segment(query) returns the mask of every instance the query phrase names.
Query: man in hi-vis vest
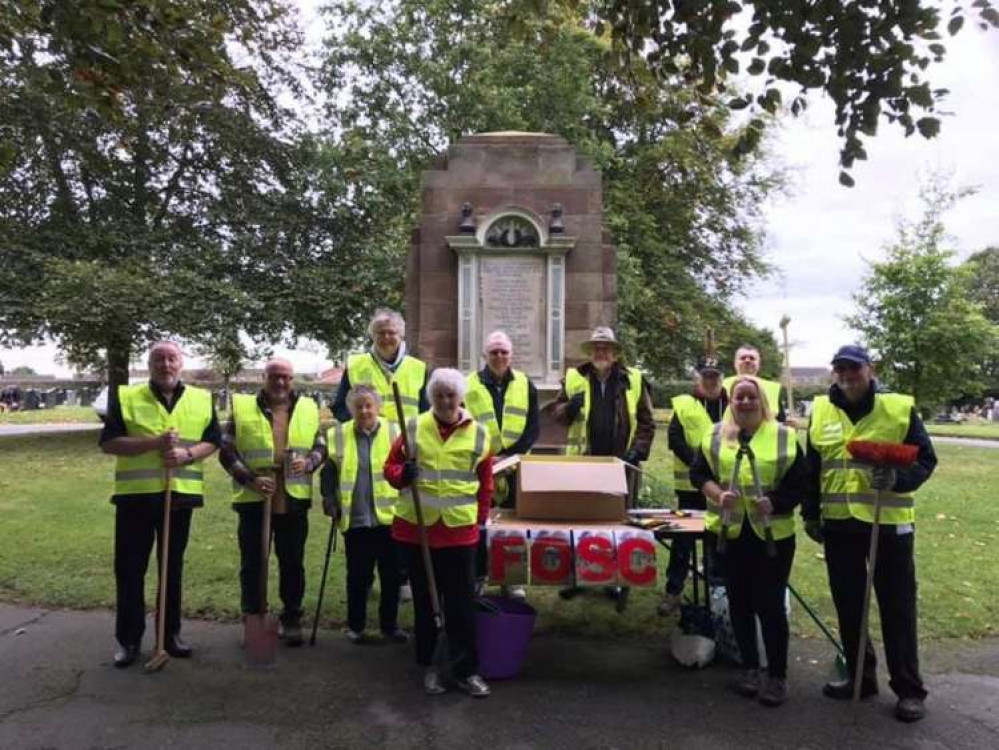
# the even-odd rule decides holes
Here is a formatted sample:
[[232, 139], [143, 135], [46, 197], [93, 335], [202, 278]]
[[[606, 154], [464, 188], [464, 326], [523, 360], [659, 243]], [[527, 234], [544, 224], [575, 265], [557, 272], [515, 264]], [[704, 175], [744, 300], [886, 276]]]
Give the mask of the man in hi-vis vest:
[[[832, 359], [834, 382], [827, 395], [815, 398], [806, 442], [811, 480], [802, 511], [809, 537], [823, 544], [828, 575], [850, 673], [849, 680], [827, 683], [822, 690], [827, 697], [846, 700], [851, 698], [860, 630], [876, 489], [881, 495], [880, 535], [874, 577], [891, 688], [899, 698], [895, 711], [898, 720], [910, 722], [923, 718], [926, 693], [919, 670], [914, 552], [915, 520], [915, 491], [931, 476], [937, 460], [929, 437], [910, 397], [885, 391], [877, 384], [868, 352], [858, 345], [842, 346]], [[915, 445], [919, 447], [917, 462], [905, 469], [873, 468], [852, 460], [845, 446], [851, 439]], [[869, 638], [863, 666], [862, 697], [878, 693], [875, 652]]]
[[[580, 366], [568, 369], [553, 410], [553, 418], [568, 427], [567, 455], [615, 456], [634, 467], [648, 459], [655, 432], [650, 393], [638, 369], [625, 367], [618, 362], [620, 347], [611, 328], [598, 326], [580, 347], [590, 361]], [[606, 592], [618, 600], [617, 609], [622, 612], [627, 603], [627, 589], [612, 587]], [[573, 596], [580, 589], [568, 588], [559, 593], [565, 598]]]
[[[697, 362], [693, 393], [678, 395], [672, 399], [673, 414], [668, 428], [668, 443], [673, 456], [674, 488], [680, 509], [706, 511], [705, 496], [691, 484], [690, 469], [704, 436], [710, 433], [714, 425], [720, 422], [728, 405], [727, 391], [722, 385], [722, 371], [716, 357], [706, 357]], [[686, 535], [679, 535], [672, 542], [665, 589], [658, 611], [661, 616], [670, 616], [680, 607], [682, 593], [687, 577], [694, 542]], [[707, 546], [704, 553], [709, 554]]]
[[148, 354], [149, 382], [110, 390], [107, 419], [99, 440], [103, 452], [117, 456], [114, 492], [111, 501], [116, 507], [114, 558], [116, 586], [116, 637], [120, 646], [114, 657], [114, 666], [124, 669], [137, 659], [145, 626], [144, 581], [154, 540], [162, 534], [166, 470], [172, 471], [171, 515], [165, 617], [166, 651], [177, 659], [191, 656], [191, 648], [180, 639], [183, 558], [189, 535], [193, 508], [203, 506], [204, 459], [215, 451], [221, 439], [210, 392], [182, 384], [183, 355], [177, 343], [166, 341], [155, 344]]
[[381, 415], [395, 422], [399, 421], [393, 397], [392, 382], [398, 382], [405, 418], [410, 419], [430, 409], [426, 394], [428, 371], [426, 363], [408, 354], [405, 338], [405, 321], [398, 312], [383, 308], [375, 311], [368, 327], [368, 333], [373, 343], [371, 350], [362, 354], [351, 355], [339, 385], [332, 409], [335, 418], [342, 424], [352, 419], [347, 403], [347, 397], [353, 385], [364, 384], [370, 385], [378, 392], [382, 402]]
[[260, 593], [264, 497], [270, 495], [272, 502], [271, 527], [279, 570], [279, 594], [283, 604], [279, 632], [288, 646], [299, 646], [303, 642], [301, 629], [302, 603], [305, 587], [304, 555], [308, 529], [308, 512], [312, 499], [313, 473], [326, 459], [325, 437], [320, 432], [319, 410], [315, 401], [292, 390], [294, 375], [291, 363], [282, 359], [273, 359], [266, 364], [262, 389], [256, 394], [232, 394], [232, 419], [224, 429], [221, 463], [232, 478], [232, 503], [239, 517], [238, 536], [240, 555], [241, 610], [245, 614], [258, 614], [261, 608]]
[[786, 395], [780, 382], [764, 379], [758, 375], [761, 365], [761, 355], [757, 348], [748, 344], [744, 344], [738, 348], [734, 357], [734, 366], [736, 374], [725, 378], [723, 385], [727, 393], [731, 392], [732, 385], [739, 376], [748, 376], [754, 378], [758, 383], [766, 398], [770, 409], [778, 422], [784, 423], [787, 419], [785, 407]]

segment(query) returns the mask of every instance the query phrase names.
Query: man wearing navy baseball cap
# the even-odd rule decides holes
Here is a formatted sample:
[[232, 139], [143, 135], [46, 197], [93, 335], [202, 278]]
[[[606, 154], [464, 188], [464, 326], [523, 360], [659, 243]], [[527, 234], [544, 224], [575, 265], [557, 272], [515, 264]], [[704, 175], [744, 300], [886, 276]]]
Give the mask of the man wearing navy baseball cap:
[[[876, 380], [871, 358], [865, 347], [854, 344], [841, 347], [832, 358], [833, 382], [827, 395], [815, 398], [808, 431], [807, 450], [810, 472], [809, 488], [801, 508], [807, 535], [824, 546], [828, 576], [850, 674], [849, 680], [826, 683], [822, 693], [833, 699], [851, 699], [859, 642], [875, 497], [880, 492], [879, 551], [875, 565], [874, 579], [882, 626], [882, 633], [891, 687], [898, 697], [894, 715], [903, 722], [917, 721], [925, 715], [924, 701], [927, 694], [919, 672], [914, 551], [915, 519], [915, 491], [931, 476], [937, 461], [930, 439], [915, 409], [913, 397], [888, 392]], [[918, 459], [906, 468], [870, 467], [852, 460], [845, 446], [853, 439], [918, 445]], [[866, 698], [878, 693], [875, 652], [868, 637], [862, 666], [861, 696]]]

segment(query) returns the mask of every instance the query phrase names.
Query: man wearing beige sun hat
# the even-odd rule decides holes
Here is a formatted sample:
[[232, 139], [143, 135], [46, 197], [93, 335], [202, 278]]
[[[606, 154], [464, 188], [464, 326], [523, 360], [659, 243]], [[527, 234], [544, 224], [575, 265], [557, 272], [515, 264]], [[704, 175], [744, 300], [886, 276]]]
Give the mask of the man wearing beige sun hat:
[[[649, 387], [638, 370], [624, 366], [618, 361], [621, 347], [610, 327], [597, 327], [580, 347], [590, 361], [568, 370], [553, 410], [554, 420], [568, 427], [568, 443], [566, 449], [568, 455], [616, 456], [634, 467], [648, 459], [655, 431]], [[623, 610], [625, 598], [620, 596], [617, 609]]]

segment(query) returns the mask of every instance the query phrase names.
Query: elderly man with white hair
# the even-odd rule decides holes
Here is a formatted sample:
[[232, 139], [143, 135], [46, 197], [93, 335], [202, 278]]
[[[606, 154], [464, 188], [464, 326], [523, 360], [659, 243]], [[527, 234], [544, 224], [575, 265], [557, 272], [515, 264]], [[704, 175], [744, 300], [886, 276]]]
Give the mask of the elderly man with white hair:
[[222, 440], [210, 392], [182, 383], [183, 353], [176, 343], [162, 340], [151, 348], [148, 359], [150, 378], [147, 383], [110, 389], [108, 415], [99, 440], [103, 452], [117, 456], [114, 492], [111, 501], [116, 507], [114, 558], [116, 586], [116, 636], [120, 647], [114, 656], [114, 667], [125, 668], [136, 661], [145, 627], [144, 580], [155, 537], [162, 543], [166, 472], [171, 472], [170, 485], [172, 489], [165, 617], [166, 651], [175, 658], [191, 657], [192, 649], [180, 639], [183, 558], [189, 535], [193, 509], [203, 505], [204, 481], [203, 460], [214, 452]]
[[406, 420], [429, 409], [426, 392], [428, 370], [426, 363], [408, 354], [405, 338], [405, 321], [397, 311], [380, 307], [375, 312], [368, 326], [368, 333], [373, 343], [371, 351], [350, 356], [331, 409], [337, 421], [344, 423], [352, 419], [347, 403], [347, 397], [353, 385], [366, 384], [375, 388], [382, 400], [381, 415], [392, 421], [398, 422], [392, 391], [392, 382], [398, 382]]
[[261, 544], [264, 516], [264, 496], [270, 496], [272, 507], [271, 531], [279, 567], [279, 593], [283, 604], [279, 632], [288, 646], [300, 646], [303, 641], [300, 621], [305, 587], [304, 555], [308, 529], [308, 512], [312, 498], [312, 473], [325, 462], [326, 454], [325, 439], [320, 430], [319, 409], [314, 400], [293, 391], [293, 365], [285, 359], [273, 359], [265, 365], [262, 389], [256, 394], [232, 394], [232, 419], [225, 427], [220, 462], [233, 479], [232, 504], [239, 517], [238, 534], [240, 557], [241, 609], [244, 615], [261, 613], [260, 578], [263, 559]]
[[[458, 370], [443, 368], [434, 371], [427, 386], [433, 410], [408, 420], [407, 429], [410, 445], [407, 449], [401, 437], [394, 442], [383, 473], [390, 484], [401, 491], [414, 485], [419, 492], [436, 587], [441, 597], [450, 652], [450, 674], [458, 687], [474, 697], [488, 697], [490, 689], [477, 673], [474, 606], [476, 549], [482, 524], [486, 522], [493, 493], [492, 458], [488, 431], [460, 405], [466, 394], [465, 377]], [[442, 694], [447, 688], [446, 678], [432, 662], [438, 634], [433, 620], [427, 574], [421, 554], [419, 529], [411, 491], [400, 493], [391, 534], [401, 548], [410, 572], [413, 591], [416, 656], [418, 664], [426, 668], [423, 687], [428, 694]]]

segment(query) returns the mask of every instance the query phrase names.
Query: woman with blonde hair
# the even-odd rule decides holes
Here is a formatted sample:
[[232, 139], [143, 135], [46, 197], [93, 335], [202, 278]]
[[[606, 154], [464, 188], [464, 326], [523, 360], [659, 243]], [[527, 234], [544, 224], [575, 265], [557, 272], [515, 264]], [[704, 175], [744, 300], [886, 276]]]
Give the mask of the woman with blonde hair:
[[[764, 391], [752, 377], [739, 377], [733, 384], [730, 396], [731, 417], [716, 425], [703, 440], [690, 470], [691, 483], [705, 494], [707, 505], [705, 520], [710, 545], [718, 541], [719, 559], [725, 577], [731, 620], [745, 670], [733, 686], [740, 695], [757, 698], [766, 706], [779, 706], [787, 700], [786, 674], [789, 631], [785, 607], [786, 587], [795, 552], [793, 509], [799, 504], [807, 484], [807, 468], [793, 431], [775, 421]], [[767, 660], [766, 680], [761, 671], [756, 636], [756, 617], [760, 618]]]

